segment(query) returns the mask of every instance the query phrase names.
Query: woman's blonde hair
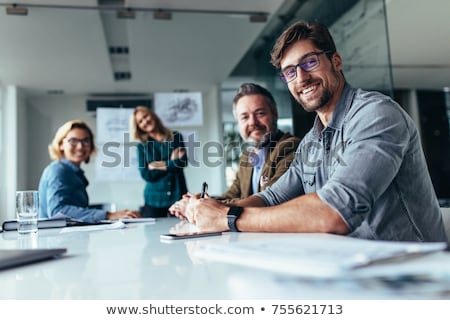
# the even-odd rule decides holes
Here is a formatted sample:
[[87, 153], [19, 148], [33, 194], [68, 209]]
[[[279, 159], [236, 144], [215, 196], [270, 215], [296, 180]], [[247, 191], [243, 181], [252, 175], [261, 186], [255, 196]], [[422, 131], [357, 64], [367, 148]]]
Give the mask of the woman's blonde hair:
[[[62, 142], [67, 136], [71, 130], [76, 128], [85, 130], [88, 134], [90, 139], [91, 147], [91, 156], [95, 153], [96, 149], [93, 132], [85, 122], [81, 120], [71, 120], [62, 125], [57, 131], [51, 143], [48, 147], [50, 158], [53, 160], [60, 160], [64, 156], [62, 151], [60, 149]], [[89, 164], [90, 157], [89, 157], [84, 161]]]
[[170, 141], [173, 140], [173, 132], [167, 128], [163, 125], [161, 120], [158, 116], [153, 110], [146, 106], [137, 106], [134, 111], [130, 119], [130, 130], [131, 136], [134, 140], [138, 140], [144, 142], [148, 140], [148, 134], [140, 129], [136, 121], [136, 114], [139, 112], [143, 112], [147, 114], [150, 114], [155, 123], [156, 130], [164, 135], [164, 140]]

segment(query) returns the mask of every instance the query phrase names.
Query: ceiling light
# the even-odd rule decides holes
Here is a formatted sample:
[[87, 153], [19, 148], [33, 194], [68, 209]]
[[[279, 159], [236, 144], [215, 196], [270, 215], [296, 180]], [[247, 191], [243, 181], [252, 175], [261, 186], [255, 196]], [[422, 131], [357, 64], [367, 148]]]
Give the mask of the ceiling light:
[[14, 4], [11, 6], [6, 7], [6, 13], [9, 15], [18, 15], [25, 16], [28, 14], [28, 10], [27, 8], [22, 6], [18, 6], [17, 4]]
[[129, 80], [133, 77], [132, 76], [130, 71], [125, 71], [121, 72], [114, 72], [114, 79], [117, 81]]
[[64, 94], [64, 90], [58, 89], [51, 89], [47, 91], [47, 94], [52, 95], [60, 95]]
[[260, 23], [265, 22], [267, 22], [267, 14], [251, 14], [249, 18], [250, 22]]
[[133, 9], [127, 8], [128, 9], [118, 10], [117, 13], [117, 18], [122, 19], [135, 19], [135, 11]]
[[172, 18], [172, 13], [169, 11], [162, 10], [158, 10], [153, 13], [153, 15], [154, 19], [161, 20], [171, 20]]

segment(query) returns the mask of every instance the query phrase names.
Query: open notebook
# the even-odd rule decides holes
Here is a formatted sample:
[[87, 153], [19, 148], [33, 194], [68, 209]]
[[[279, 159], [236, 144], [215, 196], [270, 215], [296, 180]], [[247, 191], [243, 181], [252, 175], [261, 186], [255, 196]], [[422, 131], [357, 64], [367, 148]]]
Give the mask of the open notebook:
[[66, 253], [67, 249], [63, 248], [53, 248], [51, 249], [0, 249], [0, 270], [23, 265], [41, 261], [50, 259], [58, 257], [65, 253]]

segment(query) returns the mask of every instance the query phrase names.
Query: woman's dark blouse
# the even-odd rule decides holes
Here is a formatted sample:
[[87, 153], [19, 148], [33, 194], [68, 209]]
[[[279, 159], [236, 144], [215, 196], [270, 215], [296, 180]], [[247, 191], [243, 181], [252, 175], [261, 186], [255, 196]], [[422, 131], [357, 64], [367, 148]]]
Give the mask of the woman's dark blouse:
[[[175, 131], [173, 140], [160, 142], [150, 138], [145, 142], [138, 144], [137, 148], [139, 169], [141, 176], [146, 182], [144, 193], [145, 204], [154, 207], [163, 208], [168, 207], [181, 198], [181, 196], [187, 192], [186, 182], [183, 170], [187, 165], [187, 155], [175, 160], [170, 160], [171, 153], [177, 148], [184, 148], [183, 136], [180, 133]], [[167, 171], [157, 170], [148, 170], [148, 164], [154, 161], [165, 161], [167, 167]]]

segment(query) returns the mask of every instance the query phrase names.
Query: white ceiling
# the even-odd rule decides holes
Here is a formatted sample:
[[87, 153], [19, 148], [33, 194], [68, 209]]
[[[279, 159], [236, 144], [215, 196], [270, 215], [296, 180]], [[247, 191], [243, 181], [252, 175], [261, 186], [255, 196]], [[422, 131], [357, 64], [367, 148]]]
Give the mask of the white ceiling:
[[[82, 10], [66, 9], [30, 8], [28, 16], [16, 16], [6, 15], [4, 8], [0, 8], [0, 38], [2, 42], [0, 53], [0, 81], [5, 84], [16, 84], [25, 88], [41, 90], [60, 89], [67, 93], [130, 92], [149, 92], [179, 89], [184, 90], [201, 90], [220, 83], [226, 78], [264, 27], [265, 23], [250, 23], [248, 16], [216, 14], [174, 13], [171, 21], [155, 20], [152, 12], [137, 12], [135, 20], [116, 19], [115, 11]], [[284, 0], [238, 0], [216, 1], [200, 0], [194, 1], [176, 0], [168, 1], [144, 0], [126, 2], [130, 6], [136, 7], [214, 10], [250, 11], [274, 12]], [[111, 61], [108, 49], [109, 44], [118, 45], [128, 45], [130, 52], [126, 61]], [[123, 65], [132, 72], [132, 81], [113, 81], [113, 64]], [[33, 3], [53, 3], [93, 6], [98, 5], [96, 0], [60, 0], [44, 1], [40, 0]], [[112, 26], [115, 32], [109, 32]]]
[[450, 0], [386, 0], [391, 56], [393, 68], [394, 87], [401, 88], [441, 89], [445, 87], [450, 87]]
[[[138, 12], [135, 20], [116, 19], [115, 12], [84, 9], [55, 9], [31, 7], [28, 16], [10, 16], [5, 14], [4, 7], [0, 7], [0, 84], [13, 84], [34, 91], [62, 90], [67, 93], [145, 93], [159, 91], [188, 90], [205, 90], [224, 81], [265, 27], [266, 23], [250, 23], [247, 16], [234, 15], [175, 12], [171, 21], [154, 20], [151, 12]], [[449, 0], [387, 0], [388, 25], [395, 88], [421, 88], [438, 89], [450, 85], [450, 20], [448, 16], [450, 5]], [[172, 8], [192, 10], [250, 11], [275, 13], [285, 0], [164, 0], [135, 0], [126, 2], [127, 6], [145, 8]], [[55, 5], [97, 6], [97, 0], [39, 0], [31, 3]], [[128, 56], [110, 56], [108, 49], [109, 45], [127, 45], [130, 51]], [[129, 69], [133, 79], [125, 81], [113, 81], [113, 71], [124, 71]], [[1, 5], [11, 1], [0, 0]]]

